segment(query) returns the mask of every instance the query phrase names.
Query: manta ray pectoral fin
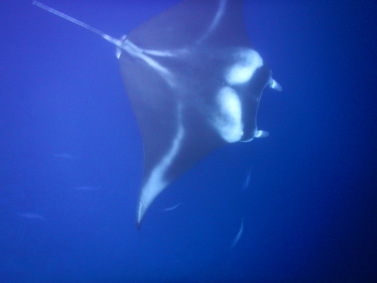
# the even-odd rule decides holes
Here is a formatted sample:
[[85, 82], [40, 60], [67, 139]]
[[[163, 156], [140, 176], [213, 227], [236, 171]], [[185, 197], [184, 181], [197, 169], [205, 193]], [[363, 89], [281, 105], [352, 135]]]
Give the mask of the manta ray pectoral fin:
[[137, 219], [138, 228], [140, 229], [141, 223], [143, 219], [145, 214], [149, 207], [155, 199], [166, 187], [169, 183], [166, 178], [169, 168], [174, 164], [174, 160], [177, 156], [182, 146], [182, 142], [185, 136], [185, 130], [182, 124], [182, 120], [181, 116], [182, 108], [180, 104], [178, 104], [177, 111], [178, 123], [177, 127], [176, 132], [167, 151], [153, 168], [148, 178], [145, 179], [145, 182], [142, 188], [141, 193], [139, 204]]

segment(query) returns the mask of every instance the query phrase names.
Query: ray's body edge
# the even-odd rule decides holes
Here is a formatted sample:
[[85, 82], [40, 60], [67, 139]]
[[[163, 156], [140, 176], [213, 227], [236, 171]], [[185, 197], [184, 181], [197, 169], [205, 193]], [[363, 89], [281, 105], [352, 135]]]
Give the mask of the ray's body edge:
[[[268, 132], [257, 130], [256, 117], [262, 91], [267, 86], [281, 92], [281, 86], [272, 78], [270, 69], [264, 64], [262, 58], [252, 47], [240, 20], [242, 0], [208, 0], [208, 6], [212, 12], [210, 16], [203, 17], [204, 26], [197, 30], [195, 36], [188, 37], [188, 44], [175, 45], [175, 39], [192, 24], [192, 20], [184, 17], [188, 6], [198, 5], [199, 1], [186, 0], [165, 12], [165, 22], [158, 16], [118, 40], [88, 25], [36, 1], [33, 4], [83, 27], [97, 34], [117, 47], [116, 55], [120, 62], [124, 81], [130, 101], [138, 121], [143, 141], [144, 155], [143, 180], [137, 214], [137, 223], [139, 230], [146, 212], [157, 196], [176, 179], [211, 151], [224, 144], [240, 141], [247, 142], [257, 138], [268, 136]], [[170, 38], [168, 33], [163, 36], [165, 42], [158, 39], [150, 41], [150, 35], [156, 36], [160, 24], [166, 31], [166, 24], [177, 25], [176, 30], [172, 29]], [[180, 13], [184, 23], [168, 22]], [[194, 70], [202, 76], [193, 80], [187, 75]], [[236, 18], [238, 22], [232, 32], [225, 24], [233, 23]], [[204, 84], [208, 87], [200, 91], [194, 88]], [[154, 131], [159, 131], [163, 137], [156, 138]], [[206, 138], [203, 146], [198, 134]], [[148, 84], [155, 86], [153, 92], [147, 88]], [[187, 95], [198, 104], [188, 102]], [[191, 152], [199, 150], [192, 158]], [[223, 35], [226, 40], [221, 45]], [[196, 113], [188, 113], [188, 108]], [[146, 102], [151, 99], [155, 104]]]

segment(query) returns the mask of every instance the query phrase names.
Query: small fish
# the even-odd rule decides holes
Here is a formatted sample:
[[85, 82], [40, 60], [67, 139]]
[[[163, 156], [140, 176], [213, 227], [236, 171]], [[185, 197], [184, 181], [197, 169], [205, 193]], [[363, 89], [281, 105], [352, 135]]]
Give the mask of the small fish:
[[167, 212], [172, 211], [179, 207], [182, 203], [183, 202], [179, 203], [173, 206], [165, 208], [165, 209], [162, 210], [165, 212]]
[[249, 187], [251, 178], [252, 169], [250, 169], [249, 168], [248, 173], [244, 182], [243, 189], [244, 190], [245, 190]]
[[39, 214], [35, 213], [28, 212], [26, 213], [17, 213], [18, 216], [28, 219], [33, 220], [40, 220], [47, 221], [47, 219], [43, 216]]
[[231, 245], [231, 248], [234, 248], [236, 246], [240, 239], [243, 233], [243, 231], [244, 223], [243, 225], [244, 220], [242, 218], [241, 223], [241, 225], [239, 230], [235, 237], [234, 238]]
[[67, 153], [55, 153], [52, 155], [56, 158], [61, 159], [73, 160], [76, 158], [72, 155]]
[[76, 190], [85, 191], [92, 191], [100, 189], [100, 187], [98, 186], [78, 186], [73, 188]]

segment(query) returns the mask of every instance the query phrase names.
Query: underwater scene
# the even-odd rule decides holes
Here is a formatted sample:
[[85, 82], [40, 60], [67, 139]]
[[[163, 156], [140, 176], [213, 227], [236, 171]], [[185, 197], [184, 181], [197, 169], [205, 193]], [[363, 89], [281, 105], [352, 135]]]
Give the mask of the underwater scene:
[[333, 0], [328, 1], [248, 0], [40, 0], [2, 0], [0, 13], [0, 282], [331, 282], [376, 282], [377, 236], [377, 129], [376, 125], [377, 89], [377, 1]]

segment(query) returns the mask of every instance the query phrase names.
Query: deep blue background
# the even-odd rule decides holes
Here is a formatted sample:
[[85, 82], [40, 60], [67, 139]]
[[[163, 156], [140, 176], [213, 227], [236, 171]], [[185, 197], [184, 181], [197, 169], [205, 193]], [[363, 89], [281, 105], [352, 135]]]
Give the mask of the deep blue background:
[[[247, 30], [254, 45], [283, 87], [283, 93], [265, 90], [258, 116], [259, 127], [270, 132], [269, 138], [246, 143], [229, 145], [213, 153], [171, 186], [156, 201], [148, 212], [140, 232], [136, 228], [136, 208], [142, 172], [142, 145], [135, 119], [127, 99], [113, 47], [95, 35], [33, 6], [30, 1], [2, 0], [0, 12], [0, 282], [79, 282], [181, 281], [310, 282], [375, 282], [377, 277], [375, 266], [377, 230], [376, 134], [377, 68], [377, 1], [246, 1], [245, 12]], [[44, 3], [92, 25], [117, 38], [178, 1], [46, 0]], [[229, 247], [244, 217], [244, 233], [237, 247]], [[243, 184], [249, 169], [251, 173], [250, 187], [243, 191]], [[23, 213], [35, 213], [44, 219], [29, 219], [19, 215]], [[169, 213], [161, 210], [181, 202], [181, 206]], [[92, 190], [77, 190], [81, 186], [89, 186]]]

